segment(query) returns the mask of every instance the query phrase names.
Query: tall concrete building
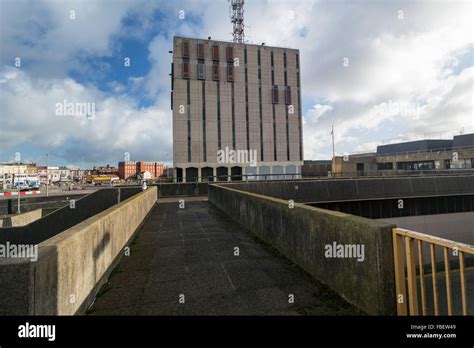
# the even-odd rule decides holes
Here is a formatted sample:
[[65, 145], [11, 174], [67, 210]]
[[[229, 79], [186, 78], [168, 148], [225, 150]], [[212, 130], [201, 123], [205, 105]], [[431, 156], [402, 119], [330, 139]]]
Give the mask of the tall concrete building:
[[173, 147], [174, 175], [179, 181], [204, 180], [217, 175], [222, 180], [228, 180], [227, 175], [238, 180], [244, 175], [256, 180], [260, 175], [270, 175], [282, 178], [289, 175], [300, 175], [303, 158], [299, 50], [258, 45], [181, 37], [174, 37], [172, 72]]

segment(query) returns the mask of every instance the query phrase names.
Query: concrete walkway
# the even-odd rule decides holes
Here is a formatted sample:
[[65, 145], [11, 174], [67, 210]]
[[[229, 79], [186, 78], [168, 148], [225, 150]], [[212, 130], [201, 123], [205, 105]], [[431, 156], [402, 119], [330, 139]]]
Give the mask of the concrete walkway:
[[[179, 209], [177, 200], [171, 203], [168, 198], [165, 202], [159, 201], [132, 244], [130, 257], [125, 255], [87, 313], [91, 315], [306, 315], [352, 315], [361, 313], [324, 285], [314, 280], [296, 266], [261, 242], [222, 212], [204, 200], [185, 201], [185, 209]], [[235, 247], [239, 247], [239, 256], [235, 255]]]

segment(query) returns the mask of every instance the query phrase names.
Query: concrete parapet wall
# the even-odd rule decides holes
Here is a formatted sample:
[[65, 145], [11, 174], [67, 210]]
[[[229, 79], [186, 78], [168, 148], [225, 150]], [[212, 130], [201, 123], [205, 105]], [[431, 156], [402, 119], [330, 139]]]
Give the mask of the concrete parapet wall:
[[139, 193], [116, 205], [38, 244], [38, 260], [34, 262], [26, 259], [0, 259], [0, 288], [2, 292], [0, 299], [0, 315], [71, 315], [83, 313], [91, 303], [100, 287], [106, 280], [113, 265], [120, 258], [124, 248], [156, 202], [157, 192], [156, 187], [152, 187], [144, 192]]
[[35, 221], [39, 219], [44, 215], [42, 209], [35, 209], [37, 210], [30, 211], [25, 213], [13, 215], [1, 218], [0, 221], [0, 228], [5, 227], [12, 227], [23, 226]]
[[[78, 200], [83, 197], [91, 193], [91, 192], [86, 194], [72, 191], [67, 194], [63, 195], [43, 196], [21, 196], [21, 212], [24, 212], [39, 209], [58, 209], [69, 204], [69, 200], [72, 199]], [[0, 214], [12, 214], [17, 213], [18, 209], [18, 199], [14, 197], [14, 198], [0, 200]]]
[[[296, 203], [291, 210], [288, 201], [241, 191], [218, 185], [209, 185], [209, 201], [235, 219], [243, 226], [274, 247], [317, 279], [327, 284], [342, 296], [368, 314], [381, 315], [392, 315], [396, 314], [392, 240], [392, 229], [394, 225], [342, 213], [324, 210]], [[365, 256], [364, 261], [359, 262], [354, 258], [326, 258], [325, 249], [327, 245], [333, 245], [334, 241], [338, 244], [355, 244], [364, 245]]]
[[209, 185], [206, 183], [200, 183], [194, 182], [196, 183], [167, 183], [158, 185], [158, 197], [184, 196], [192, 196], [207, 195], [208, 191], [207, 186]]
[[335, 179], [282, 182], [255, 182], [222, 184], [237, 189], [282, 199], [292, 199], [297, 202], [311, 203], [335, 201], [348, 201], [366, 199], [389, 198], [399, 198], [463, 194], [474, 193], [474, 176], [436, 176], [384, 178]]
[[47, 239], [103, 211], [141, 191], [141, 187], [109, 188], [98, 190], [75, 201], [74, 208], [69, 205], [56, 210], [48, 215], [25, 226], [7, 227], [0, 229], [0, 243], [6, 242], [24, 244], [38, 244]]

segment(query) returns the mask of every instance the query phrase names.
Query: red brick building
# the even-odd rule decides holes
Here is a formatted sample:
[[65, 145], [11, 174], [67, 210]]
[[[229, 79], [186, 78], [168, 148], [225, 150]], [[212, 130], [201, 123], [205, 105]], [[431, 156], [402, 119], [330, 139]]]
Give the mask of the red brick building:
[[118, 165], [118, 175], [120, 179], [125, 179], [125, 180], [133, 178], [136, 174], [136, 162], [127, 161], [125, 162], [119, 162]]
[[151, 173], [152, 178], [160, 177], [164, 175], [166, 168], [163, 163], [153, 162], [140, 162], [127, 161], [123, 162], [119, 162], [118, 167], [118, 175], [121, 179], [125, 179], [125, 180], [129, 179], [136, 178], [137, 174], [142, 172], [147, 171]]

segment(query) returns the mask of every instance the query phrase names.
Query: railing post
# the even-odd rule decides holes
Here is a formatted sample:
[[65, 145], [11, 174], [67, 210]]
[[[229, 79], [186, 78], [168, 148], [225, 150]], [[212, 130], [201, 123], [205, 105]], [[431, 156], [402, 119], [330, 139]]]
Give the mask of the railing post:
[[414, 243], [413, 238], [405, 236], [405, 241], [407, 268], [408, 291], [409, 305], [409, 309], [410, 315], [419, 315], [418, 306], [418, 296], [416, 278], [416, 269], [415, 260]]
[[444, 246], [444, 253], [445, 271], [446, 291], [447, 302], [448, 310], [448, 315], [452, 315], [452, 304], [451, 285], [450, 268], [449, 261], [449, 257], [448, 248]]
[[405, 278], [405, 269], [403, 251], [403, 240], [401, 235], [397, 234], [396, 229], [393, 229], [392, 233], [393, 237], [394, 260], [394, 264], [396, 292], [397, 314], [400, 315], [407, 315], [407, 300]]
[[418, 239], [418, 257], [419, 263], [420, 283], [421, 300], [422, 308], [422, 313], [423, 315], [427, 315], [426, 304], [426, 296], [424, 278], [424, 266], [422, 250], [422, 241]]
[[461, 291], [462, 303], [463, 315], [467, 315], [467, 307], [466, 288], [465, 271], [464, 256], [464, 252], [460, 251], [459, 254], [460, 273]]
[[430, 251], [431, 261], [432, 273], [433, 293], [434, 309], [434, 313], [435, 315], [439, 315], [438, 295], [437, 286], [437, 279], [436, 262], [435, 249], [435, 245], [432, 243], [430, 243]]

